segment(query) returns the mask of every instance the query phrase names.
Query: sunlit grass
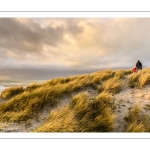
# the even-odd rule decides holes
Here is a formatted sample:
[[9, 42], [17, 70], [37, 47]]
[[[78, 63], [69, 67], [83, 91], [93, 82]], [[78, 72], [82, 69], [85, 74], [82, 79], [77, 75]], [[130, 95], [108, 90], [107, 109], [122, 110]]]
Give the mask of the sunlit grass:
[[148, 68], [146, 69], [140, 70], [136, 73], [131, 74], [129, 77], [128, 84], [129, 82], [129, 87], [133, 88], [137, 87], [135, 88], [142, 88], [146, 85], [150, 84], [150, 69]]
[[125, 71], [123, 70], [118, 70], [114, 71], [115, 73], [115, 75], [113, 76], [120, 78], [118, 79], [123, 79], [125, 76]]
[[139, 78], [141, 74], [141, 72], [139, 71], [136, 73], [134, 73], [129, 76], [128, 83], [129, 87], [134, 88], [134, 87], [138, 87], [139, 83]]
[[126, 132], [146, 132], [147, 131], [145, 127], [142, 123], [137, 123], [136, 121], [128, 125], [127, 130], [126, 128]]
[[[104, 70], [95, 72], [90, 74], [86, 74], [75, 76], [57, 78], [47, 81], [42, 84], [33, 83], [29, 85], [25, 88], [21, 87], [17, 87], [9, 88], [3, 91], [1, 95], [1, 98], [10, 100], [0, 105], [0, 121], [26, 121], [28, 125], [30, 122], [29, 120], [36, 117], [44, 108], [47, 104], [55, 109], [64, 96], [70, 97], [70, 102], [69, 100], [68, 106], [61, 108], [58, 110], [53, 109], [50, 113], [45, 123], [40, 126], [33, 131], [38, 132], [113, 132], [115, 117], [113, 113], [114, 103], [114, 99], [112, 95], [119, 93], [123, 88], [126, 81], [130, 88], [141, 88], [149, 84], [149, 79], [150, 69], [144, 69], [137, 72], [138, 73], [131, 74], [131, 70]], [[145, 132], [150, 130], [149, 125], [146, 123], [148, 119], [142, 114], [140, 109], [135, 108], [130, 110], [128, 114], [125, 118], [127, 125], [125, 131], [128, 132]], [[89, 88], [96, 92], [92, 99], [91, 96], [84, 92]]]
[[97, 83], [97, 84], [101, 83], [101, 82], [106, 80], [112, 77], [113, 77], [114, 73], [110, 70], [103, 70], [105, 71], [101, 71], [95, 72], [91, 74], [90, 73], [90, 78], [92, 82], [93, 83]]
[[41, 85], [41, 84], [34, 83], [32, 84], [31, 84], [26, 87], [26, 91], [31, 91], [36, 89], [42, 86]]
[[15, 86], [17, 87], [13, 87], [7, 88], [1, 92], [1, 98], [4, 99], [10, 99], [12, 97], [17, 95], [18, 94], [22, 93], [24, 91], [23, 86]]
[[150, 84], [150, 75], [147, 71], [146, 73], [141, 73], [141, 76], [139, 78], [139, 87], [141, 88], [145, 86], [146, 84]]
[[[4, 96], [5, 91], [2, 92], [3, 98], [12, 98], [7, 102], [5, 103], [0, 106], [0, 119], [1, 121], [6, 120], [8, 121], [13, 120], [27, 120], [31, 118], [41, 111], [43, 107], [47, 104], [50, 104], [51, 106], [55, 106], [59, 103], [62, 96], [65, 95], [70, 95], [71, 97], [71, 93], [75, 93], [85, 89], [87, 87], [91, 87], [95, 90], [99, 90], [98, 91], [97, 95], [103, 91], [103, 86], [102, 88], [103, 82], [104, 82], [110, 79], [114, 76], [115, 72], [114, 74], [111, 70], [103, 70], [105, 71], [100, 71], [90, 74], [86, 74], [64, 78], [57, 78], [48, 81], [42, 84], [40, 84], [34, 83], [29, 85], [22, 91], [21, 92], [23, 93], [16, 92], [15, 96]], [[117, 87], [118, 89], [118, 85], [114, 84], [113, 87], [108, 85], [111, 89], [112, 90]], [[107, 92], [107, 88], [105, 84], [104, 88]], [[11, 117], [12, 112], [14, 117]], [[18, 87], [14, 89], [19, 89], [19, 87]], [[14, 92], [16, 90], [10, 90]], [[101, 86], [101, 92], [100, 89], [100, 84]], [[10, 91], [7, 89], [6, 92]], [[6, 94], [9, 95], [14, 95], [12, 94]], [[22, 118], [20, 117], [23, 116]]]
[[126, 69], [128, 70], [124, 70], [124, 74], [127, 75], [131, 74], [132, 73], [131, 69]]
[[90, 100], [88, 95], [85, 93], [81, 93], [75, 96], [74, 96], [70, 104], [66, 107], [59, 110], [52, 111], [44, 124], [34, 130], [36, 132], [109, 132], [113, 130], [114, 126], [114, 121], [115, 117], [110, 106], [111, 101], [111, 97], [108, 93], [104, 93], [99, 95], [92, 101]]
[[75, 118], [74, 117], [74, 112], [67, 107], [57, 111], [53, 110], [50, 114], [48, 118], [44, 124], [40, 127], [37, 128], [33, 131], [38, 132], [74, 132], [77, 127], [77, 123]]
[[108, 79], [105, 83], [104, 81], [103, 87], [104, 91], [114, 93], [119, 93], [121, 91], [123, 84], [122, 80], [119, 79], [121, 78], [115, 77], [113, 78]]
[[125, 119], [127, 123], [126, 127], [125, 132], [146, 132], [150, 131], [150, 117], [142, 112], [140, 107], [136, 105], [128, 112], [128, 113], [125, 117]]

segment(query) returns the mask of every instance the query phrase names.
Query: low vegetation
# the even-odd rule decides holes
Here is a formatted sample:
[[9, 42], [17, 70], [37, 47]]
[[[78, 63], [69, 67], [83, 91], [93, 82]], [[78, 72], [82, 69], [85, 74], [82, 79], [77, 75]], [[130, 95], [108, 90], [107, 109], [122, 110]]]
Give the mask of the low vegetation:
[[129, 76], [129, 80], [128, 81], [129, 87], [134, 88], [142, 88], [146, 85], [150, 85], [150, 74], [149, 76], [150, 72], [150, 69], [142, 69], [144, 70], [140, 70], [136, 73], [134, 73]]
[[3, 99], [8, 99], [12, 98], [12, 97], [17, 95], [23, 92], [24, 91], [23, 86], [18, 86], [14, 87], [6, 88], [3, 92], [2, 90], [1, 97]]
[[[34, 83], [24, 88], [22, 86], [16, 87], [6, 88], [1, 94], [1, 99], [8, 99], [5, 103], [0, 104], [0, 122], [23, 121], [28, 122], [25, 124], [30, 124], [31, 120], [37, 117], [42, 110], [48, 105], [52, 108], [56, 108], [59, 104], [64, 96], [70, 97], [70, 103], [65, 107], [58, 109], [53, 109], [43, 124], [36, 128], [33, 132], [112, 132], [114, 128], [115, 117], [114, 112], [114, 102], [115, 100], [113, 96], [121, 91], [126, 84], [130, 88], [142, 88], [150, 83], [150, 69], [144, 69], [133, 74], [132, 75], [131, 70], [105, 70], [94, 72], [90, 74], [86, 74], [75, 76], [71, 76], [66, 78], [60, 77], [62, 78], [53, 79], [41, 84]], [[149, 125], [145, 123], [148, 122], [146, 116], [144, 116], [138, 108], [130, 109], [128, 114], [125, 118], [127, 125], [125, 131], [128, 132], [145, 132], [150, 130]], [[90, 88], [96, 92], [93, 97], [84, 92]]]
[[95, 98], [91, 101], [89, 97], [86, 93], [80, 93], [72, 98], [71, 102], [70, 102], [69, 106], [66, 107], [59, 110], [52, 111], [49, 116], [45, 123], [41, 126], [34, 130], [36, 132], [110, 132], [113, 130], [114, 126], [114, 121], [115, 117], [113, 113], [111, 108], [113, 99], [112, 98], [108, 93], [102, 93], [100, 94]]
[[125, 117], [124, 119], [125, 119], [127, 123], [126, 127], [125, 132], [149, 132], [150, 130], [150, 118], [149, 116], [144, 114], [139, 107], [139, 105], [138, 107], [137, 105], [133, 107], [128, 113]]
[[104, 82], [103, 87], [104, 91], [113, 93], [116, 94], [114, 93], [119, 93], [120, 92], [123, 85], [123, 83], [120, 79], [120, 77], [119, 79], [116, 75], [115, 77], [111, 78]]
[[29, 91], [30, 92], [42, 86], [41, 85], [41, 84], [34, 83], [32, 84], [31, 84], [26, 87], [26, 91]]

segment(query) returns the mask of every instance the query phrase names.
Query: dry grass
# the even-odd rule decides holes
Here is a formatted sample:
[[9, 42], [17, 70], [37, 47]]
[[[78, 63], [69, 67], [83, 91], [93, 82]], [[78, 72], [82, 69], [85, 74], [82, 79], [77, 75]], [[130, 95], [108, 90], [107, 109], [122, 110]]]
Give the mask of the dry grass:
[[114, 73], [110, 70], [103, 70], [105, 71], [101, 71], [95, 72], [91, 74], [90, 73], [90, 78], [92, 83], [100, 84], [101, 82], [106, 80], [112, 77], [113, 77]]
[[129, 86], [129, 87], [134, 88], [135, 87], [139, 88], [143, 88], [145, 85], [149, 85], [150, 83], [150, 69], [149, 68], [145, 68], [147, 69], [140, 70], [136, 73], [131, 74], [129, 77], [129, 82], [128, 80]]
[[147, 131], [145, 127], [142, 123], [137, 123], [136, 121], [134, 122], [129, 125], [128, 126], [126, 130], [126, 132], [146, 132]]
[[132, 73], [131, 69], [126, 69], [128, 70], [124, 70], [124, 74], [127, 75], [131, 74]]
[[23, 86], [18, 86], [14, 87], [7, 88], [3, 91], [1, 93], [1, 98], [4, 99], [10, 99], [10, 98], [19, 94], [23, 92], [24, 91]]
[[74, 117], [74, 112], [67, 107], [60, 110], [56, 111], [53, 110], [50, 114], [48, 118], [44, 124], [40, 127], [37, 128], [33, 131], [38, 132], [74, 132], [74, 131], [77, 127], [77, 123]]
[[32, 84], [31, 84], [26, 87], [26, 91], [31, 91], [36, 89], [42, 86], [41, 85], [41, 84], [34, 83]]
[[141, 108], [138, 108], [140, 107], [136, 105], [136, 106], [133, 107], [128, 113], [125, 117], [124, 119], [126, 120], [127, 124], [125, 131], [126, 132], [146, 132], [150, 131], [150, 117], [145, 114], [142, 113]]
[[[42, 87], [40, 88], [38, 88], [32, 91], [25, 91], [21, 94], [15, 96], [5, 103], [1, 105], [0, 106], [0, 120], [3, 121], [5, 120], [10, 121], [17, 121], [15, 120], [21, 121], [26, 120], [33, 117], [41, 110], [44, 105], [48, 103], [52, 106], [53, 106], [57, 104], [59, 100], [58, 99], [59, 96], [55, 89], [56, 88], [49, 87], [49, 89], [45, 89]], [[13, 113], [13, 118], [12, 116]]]
[[123, 82], [117, 77], [113, 77], [115, 78], [111, 78], [105, 82], [104, 81], [103, 87], [104, 91], [113, 93], [116, 94], [114, 93], [119, 93], [120, 92], [123, 85]]
[[[23, 120], [25, 121], [35, 116], [39, 113], [46, 104], [50, 104], [52, 106], [56, 106], [59, 102], [62, 96], [65, 95], [70, 95], [71, 97], [71, 93], [79, 92], [87, 87], [91, 87], [96, 90], [100, 93], [105, 89], [106, 92], [107, 90], [112, 92], [114, 90], [115, 92], [120, 90], [120, 83], [113, 83], [116, 81], [115, 78], [111, 78], [116, 74], [110, 70], [105, 70], [103, 71], [99, 71], [91, 74], [87, 74], [65, 78], [59, 78], [50, 80], [42, 84], [37, 84], [35, 83], [28, 86], [27, 86], [25, 90], [21, 90], [23, 89], [18, 87], [16, 88], [12, 88], [8, 90], [8, 89], [2, 92], [2, 98], [11, 98], [9, 101], [1, 105], [0, 106], [0, 120], [3, 121], [5, 120], [10, 121]], [[107, 87], [104, 83], [105, 81], [106, 83], [107, 79], [108, 80]], [[8, 94], [4, 96], [4, 93], [10, 93]], [[112, 80], [114, 82], [109, 82]], [[103, 85], [104, 84], [104, 85], [104, 89], [102, 85]], [[13, 117], [10, 116], [13, 114]], [[100, 86], [101, 84], [101, 88], [100, 90]], [[20, 91], [17, 89], [21, 89]]]
[[125, 71], [123, 70], [118, 70], [114, 71], [115, 75], [113, 76], [120, 78], [118, 79], [123, 79], [125, 76]]
[[125, 120], [130, 123], [135, 121], [136, 120], [140, 121], [137, 119], [141, 119], [138, 117], [140, 117], [141, 109], [136, 105], [129, 111], [127, 116], [125, 116]]
[[90, 100], [88, 95], [85, 93], [80, 93], [74, 97], [68, 107], [57, 110], [51, 112], [48, 118], [44, 124], [33, 131], [38, 132], [109, 132], [113, 130], [114, 124], [114, 120], [115, 118], [112, 112], [112, 110], [110, 106], [111, 100], [111, 96], [110, 96], [106, 93], [101, 94], [96, 98], [92, 101]]
[[150, 84], [150, 73], [147, 72], [145, 73], [142, 72], [140, 77], [139, 78], [139, 87], [141, 88], [148, 84]]
[[[143, 87], [149, 83], [149, 77], [150, 69], [144, 69], [134, 74], [130, 74], [132, 70], [117, 70], [113, 71], [109, 70], [100, 71], [89, 74], [82, 75], [69, 77], [65, 78], [59, 78], [50, 80], [42, 84], [37, 84], [35, 83], [30, 85], [25, 89], [21, 91], [17, 90], [18, 86], [15, 90], [7, 89], [2, 92], [1, 98], [11, 99], [0, 105], [0, 121], [26, 121], [28, 125], [29, 120], [38, 115], [44, 107], [48, 104], [51, 106], [57, 106], [63, 96], [72, 96], [72, 94], [78, 94], [72, 98], [70, 104], [66, 107], [59, 110], [54, 110], [50, 113], [48, 118], [44, 124], [34, 130], [36, 132], [109, 132], [113, 131], [115, 117], [112, 110], [113, 108], [114, 100], [111, 95], [117, 93], [121, 91], [124, 85], [124, 81], [127, 79], [130, 87]], [[130, 110], [128, 115], [124, 118], [127, 122], [126, 132], [142, 132], [149, 131], [149, 125], [145, 122], [148, 122], [146, 116], [144, 116], [138, 108], [135, 108]], [[79, 93], [84, 91], [88, 86], [97, 92], [94, 98], [92, 99], [85, 93]], [[129, 74], [129, 79], [124, 77]]]
[[128, 83], [129, 87], [134, 88], [134, 87], [138, 87], [139, 83], [138, 80], [139, 82], [139, 78], [141, 74], [139, 73], [141, 72], [136, 72], [138, 73], [134, 73], [129, 76]]

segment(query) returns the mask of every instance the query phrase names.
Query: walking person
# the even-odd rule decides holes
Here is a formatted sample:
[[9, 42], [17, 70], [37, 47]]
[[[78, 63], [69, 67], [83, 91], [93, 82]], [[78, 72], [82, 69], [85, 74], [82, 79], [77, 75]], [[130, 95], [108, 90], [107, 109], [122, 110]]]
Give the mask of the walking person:
[[139, 69], [142, 70], [142, 63], [138, 60], [136, 64], [137, 72]]

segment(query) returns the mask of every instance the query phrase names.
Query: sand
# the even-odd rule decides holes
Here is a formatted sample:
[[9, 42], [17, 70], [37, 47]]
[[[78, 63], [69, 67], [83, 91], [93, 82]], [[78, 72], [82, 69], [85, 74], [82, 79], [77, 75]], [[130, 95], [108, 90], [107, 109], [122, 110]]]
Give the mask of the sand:
[[128, 112], [132, 107], [136, 105], [141, 108], [142, 112], [148, 115], [150, 115], [150, 111], [149, 111], [143, 108], [148, 104], [150, 104], [150, 86], [146, 86], [145, 88], [141, 89], [129, 89], [129, 88], [124, 90], [120, 93], [115, 95], [115, 100], [116, 108], [115, 110], [116, 120], [114, 132], [123, 132], [125, 127], [126, 123], [124, 119], [124, 118], [128, 113]]

